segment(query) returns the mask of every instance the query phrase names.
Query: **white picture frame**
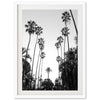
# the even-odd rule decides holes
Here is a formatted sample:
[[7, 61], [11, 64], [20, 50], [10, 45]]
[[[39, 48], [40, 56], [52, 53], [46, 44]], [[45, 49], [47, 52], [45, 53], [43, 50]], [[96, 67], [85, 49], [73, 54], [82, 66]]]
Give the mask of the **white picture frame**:
[[[15, 47], [16, 45], [15, 52], [16, 52], [15, 59], [15, 98], [35, 98], [44, 99], [42, 98], [56, 99], [73, 98], [86, 98], [86, 4], [83, 2], [51, 2], [16, 2], [15, 5]], [[21, 86], [21, 63], [22, 65], [21, 60], [21, 44], [22, 40], [21, 42], [22, 34], [21, 36], [22, 30], [22, 10], [25, 9], [23, 10], [28, 9], [60, 9], [78, 9], [78, 21], [79, 25], [78, 28], [80, 33], [83, 33], [78, 35], [78, 41], [80, 41], [78, 45], [79, 45], [80, 51], [79, 51], [82, 56], [82, 60], [80, 60], [80, 64], [82, 65], [82, 68], [78, 69], [79, 70], [78, 79], [79, 88], [78, 91], [22, 91]]]

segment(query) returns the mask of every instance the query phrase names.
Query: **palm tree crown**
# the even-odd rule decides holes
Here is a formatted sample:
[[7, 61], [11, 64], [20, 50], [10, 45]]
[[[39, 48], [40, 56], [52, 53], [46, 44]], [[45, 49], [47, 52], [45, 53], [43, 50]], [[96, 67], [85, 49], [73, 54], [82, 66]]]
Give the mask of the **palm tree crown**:
[[43, 38], [39, 38], [38, 41], [39, 47], [41, 51], [44, 49], [44, 42], [45, 42]]
[[58, 63], [60, 61], [63, 59], [59, 56], [58, 55], [56, 59]]
[[43, 28], [39, 26], [37, 26], [36, 29], [36, 35], [39, 35], [43, 33], [43, 31], [42, 33]]
[[60, 47], [60, 43], [58, 42], [56, 43], [55, 44], [56, 48], [58, 49]]
[[71, 18], [69, 17], [71, 17], [69, 12], [68, 11], [64, 11], [66, 12], [62, 13], [62, 18], [64, 23], [65, 21], [65, 24], [71, 20]]
[[47, 70], [46, 68], [47, 73], [50, 73], [52, 71], [49, 66], [48, 68], [47, 66]]
[[57, 39], [60, 44], [63, 42], [63, 37], [61, 36], [60, 35]]
[[67, 31], [69, 31], [68, 27], [64, 27], [63, 29], [62, 27], [61, 33], [62, 31], [62, 35], [67, 36], [68, 36], [69, 32]]
[[31, 20], [26, 23], [28, 24], [25, 24], [26, 29], [26, 33], [27, 31], [30, 35], [31, 34], [33, 33], [33, 35], [36, 30], [37, 24], [36, 25], [35, 21], [31, 21]]
[[45, 42], [43, 38], [39, 38], [38, 41], [39, 44], [44, 44], [44, 42]]
[[51, 71], [50, 67], [47, 67], [46, 71], [48, 75], [48, 80], [49, 78], [49, 74], [52, 70]]
[[40, 58], [41, 56], [42, 60], [45, 56], [45, 52], [41, 52]]

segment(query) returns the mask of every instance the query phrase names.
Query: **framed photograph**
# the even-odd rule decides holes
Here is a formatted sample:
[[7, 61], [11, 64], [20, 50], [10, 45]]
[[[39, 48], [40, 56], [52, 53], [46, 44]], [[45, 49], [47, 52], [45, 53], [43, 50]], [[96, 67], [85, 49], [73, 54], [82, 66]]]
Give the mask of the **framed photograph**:
[[86, 90], [86, 36], [86, 23], [85, 21], [86, 11], [85, 3], [75, 2], [76, 3], [71, 2], [67, 2], [63, 3], [55, 2], [57, 3], [17, 3], [16, 6], [16, 14], [17, 21], [15, 22], [16, 30], [16, 39], [15, 39], [17, 48], [16, 51], [17, 51], [16, 60], [17, 65], [15, 69], [15, 89], [16, 87], [15, 92], [16, 98], [52, 98], [50, 99], [57, 98], [59, 99], [64, 98], [85, 98]]

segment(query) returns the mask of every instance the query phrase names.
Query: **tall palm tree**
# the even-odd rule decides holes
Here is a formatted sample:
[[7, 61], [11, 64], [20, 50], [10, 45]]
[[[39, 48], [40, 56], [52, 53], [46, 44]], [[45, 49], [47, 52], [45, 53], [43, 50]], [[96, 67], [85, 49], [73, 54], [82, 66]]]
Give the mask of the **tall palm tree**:
[[70, 17], [71, 17], [69, 12], [68, 11], [64, 11], [66, 12], [62, 13], [62, 21], [65, 22], [65, 26], [62, 30], [62, 35], [64, 35], [64, 59], [65, 57], [65, 47], [66, 37], [67, 35], [68, 48], [69, 51], [69, 36], [68, 38], [69, 31], [68, 33], [69, 30], [67, 24], [71, 19]]
[[[40, 65], [41, 65], [41, 56], [44, 54], [44, 52], [42, 52], [44, 48], [44, 39], [43, 38], [41, 38], [38, 40], [38, 43], [39, 43], [39, 48], [40, 48], [40, 65], [39, 65], [39, 70], [38, 73], [40, 72]], [[39, 74], [38, 75], [39, 75]]]
[[36, 47], [38, 40], [38, 36], [42, 34], [43, 27], [42, 29], [39, 25], [37, 28], [36, 26], [36, 32], [35, 32], [37, 36], [36, 39], [36, 41], [34, 49], [33, 55], [32, 68], [32, 75], [33, 73], [33, 69], [35, 56]]
[[60, 35], [57, 39], [60, 45], [61, 51], [61, 59], [62, 57], [62, 47], [63, 37], [61, 36]]
[[[39, 39], [38, 40], [39, 48], [40, 50], [39, 51], [37, 63], [35, 76], [35, 80], [37, 77], [37, 73], [39, 61], [40, 58], [40, 64], [41, 62], [41, 58], [40, 57], [41, 53], [44, 48], [44, 40], [45, 39], [41, 38]], [[39, 66], [40, 68], [40, 65]]]
[[48, 80], [49, 78], [49, 74], [52, 70], [51, 71], [50, 67], [47, 67], [46, 71], [48, 75]]
[[[26, 23], [28, 24], [25, 24], [26, 30], [27, 33], [28, 31], [29, 35], [29, 40], [26, 51], [26, 56], [27, 56], [29, 47], [31, 39], [31, 34], [34, 34], [36, 30], [37, 24], [36, 25], [35, 21], [31, 21], [31, 20]], [[26, 60], [27, 57], [25, 59]]]
[[55, 44], [55, 45], [57, 49], [58, 57], [59, 55], [59, 51], [60, 43], [58, 42], [56, 43]]

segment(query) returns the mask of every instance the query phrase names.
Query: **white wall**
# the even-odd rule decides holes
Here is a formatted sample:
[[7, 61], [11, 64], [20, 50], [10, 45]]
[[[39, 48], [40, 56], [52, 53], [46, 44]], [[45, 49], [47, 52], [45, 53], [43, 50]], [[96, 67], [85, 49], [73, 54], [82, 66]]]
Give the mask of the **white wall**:
[[[14, 0], [4, 0], [0, 1], [0, 100], [13, 100], [14, 98]], [[86, 0], [87, 4], [87, 99], [85, 100], [99, 100], [100, 98], [100, 44], [99, 46], [100, 40], [100, 2], [99, 2], [100, 0]], [[23, 0], [25, 1], [27, 0]]]

